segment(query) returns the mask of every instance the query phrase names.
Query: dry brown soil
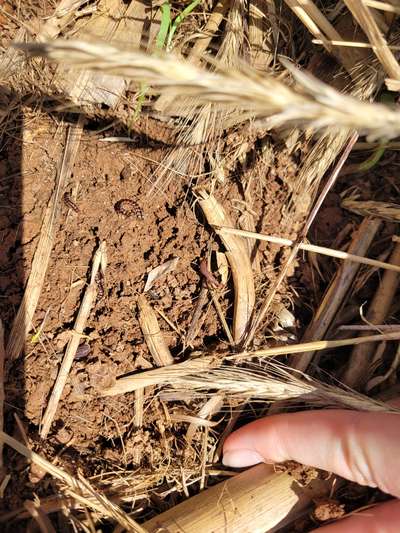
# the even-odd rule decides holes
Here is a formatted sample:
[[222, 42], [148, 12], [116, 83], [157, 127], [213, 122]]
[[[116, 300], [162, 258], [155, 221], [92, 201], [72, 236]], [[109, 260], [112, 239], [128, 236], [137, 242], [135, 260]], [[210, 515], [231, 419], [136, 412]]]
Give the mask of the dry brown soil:
[[[144, 135], [135, 136], [135, 143], [103, 143], [93, 130], [86, 130], [82, 138], [70, 181], [60, 195], [70, 193], [79, 212], [62, 202], [56, 223], [57, 233], [45, 282], [23, 355], [9, 367], [6, 386], [7, 406], [6, 411], [7, 431], [14, 431], [13, 411], [18, 413], [33, 448], [69, 471], [76, 473], [78, 465], [88, 476], [118, 468], [132, 469], [140, 467], [142, 472], [158, 472], [166, 460], [164, 445], [168, 445], [168, 459], [179, 470], [187, 424], [164, 425], [165, 411], [157, 399], [146, 406], [143, 429], [135, 429], [134, 418], [134, 393], [103, 399], [97, 392], [119, 375], [151, 367], [153, 363], [137, 321], [136, 298], [142, 292], [148, 271], [174, 257], [179, 258], [176, 269], [157, 282], [148, 296], [154, 308], [167, 317], [172, 327], [159, 315], [160, 326], [176, 362], [189, 356], [183, 349], [184, 338], [192, 319], [202, 282], [199, 261], [213, 250], [223, 250], [222, 245], [213, 238], [188, 186], [188, 180], [178, 176], [161, 190], [153, 190], [152, 178], [158, 164], [166, 155], [168, 147]], [[54, 188], [57, 169], [65, 142], [65, 128], [54, 119], [27, 110], [17, 130], [23, 143], [9, 140], [0, 162], [2, 203], [8, 206], [1, 218], [1, 288], [0, 312], [8, 331], [21, 298], [37, 243], [45, 210]], [[262, 160], [253, 149], [244, 168], [239, 167], [223, 182], [214, 184], [215, 195], [239, 226], [244, 214], [250, 212], [258, 231], [294, 237], [282, 224], [282, 205], [288, 196], [281, 175], [296, 170], [290, 156]], [[98, 299], [87, 324], [84, 342], [90, 346], [90, 352], [74, 362], [48, 439], [42, 442], [38, 436], [41, 422], [88, 279], [93, 253], [101, 241], [107, 242], [108, 260], [103, 297]], [[8, 452], [8, 459], [15, 470], [7, 490], [6, 509], [16, 508], [34, 491], [42, 495], [49, 494], [49, 485], [36, 471], [28, 468], [14, 453]], [[210, 301], [202, 312], [202, 324], [193, 343], [193, 349], [227, 348], [226, 337]], [[257, 291], [260, 295], [274, 279], [284, 256], [278, 248], [261, 245], [258, 251]], [[134, 200], [141, 212], [125, 217], [115, 206], [122, 199]], [[232, 298], [230, 280], [221, 295], [221, 304], [230, 325]], [[246, 205], [242, 186], [250, 180], [251, 205]], [[178, 407], [194, 415], [198, 406], [189, 404]], [[194, 452], [191, 462], [195, 472], [199, 463]], [[39, 343], [33, 334], [42, 327]]]

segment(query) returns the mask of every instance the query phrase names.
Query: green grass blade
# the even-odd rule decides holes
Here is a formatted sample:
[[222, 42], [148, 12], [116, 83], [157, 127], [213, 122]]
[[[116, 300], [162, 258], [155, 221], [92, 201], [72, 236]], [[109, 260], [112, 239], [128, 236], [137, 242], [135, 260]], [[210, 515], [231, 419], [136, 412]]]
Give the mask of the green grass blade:
[[164, 48], [164, 47], [171, 24], [171, 13], [170, 6], [169, 2], [166, 2], [161, 5], [161, 19], [160, 28], [156, 40], [156, 48], [160, 50]]
[[374, 167], [380, 160], [384, 154], [387, 146], [387, 142], [382, 142], [377, 148], [368, 159], [363, 162], [359, 164], [358, 170], [361, 171], [367, 171]]

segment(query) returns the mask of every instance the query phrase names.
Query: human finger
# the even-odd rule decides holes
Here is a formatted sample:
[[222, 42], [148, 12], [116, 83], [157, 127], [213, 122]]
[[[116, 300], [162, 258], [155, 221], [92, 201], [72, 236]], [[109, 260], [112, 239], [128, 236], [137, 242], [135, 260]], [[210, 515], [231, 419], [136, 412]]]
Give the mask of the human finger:
[[397, 450], [400, 439], [400, 416], [393, 413], [373, 413], [339, 410], [318, 410], [270, 416], [248, 424], [230, 435], [224, 444], [223, 463], [231, 467], [242, 467], [264, 462], [280, 462], [291, 460], [326, 470], [363, 485], [378, 487], [385, 492], [400, 497], [400, 480], [398, 474], [400, 470], [400, 455]]

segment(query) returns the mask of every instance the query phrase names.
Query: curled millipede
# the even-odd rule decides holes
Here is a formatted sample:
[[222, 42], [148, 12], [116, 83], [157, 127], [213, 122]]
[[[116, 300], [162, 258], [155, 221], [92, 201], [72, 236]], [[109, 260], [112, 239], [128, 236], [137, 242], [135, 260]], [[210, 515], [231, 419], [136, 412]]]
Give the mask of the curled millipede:
[[121, 199], [113, 206], [116, 212], [126, 217], [134, 216], [139, 219], [143, 219], [143, 212], [141, 208], [138, 203], [134, 200], [130, 199]]
[[63, 196], [63, 200], [65, 204], [66, 205], [71, 209], [77, 213], [79, 213], [80, 210], [79, 209], [75, 202], [72, 199], [70, 193], [66, 192], [65, 192]]
[[105, 293], [104, 278], [104, 277], [101, 271], [100, 270], [96, 273], [95, 280], [97, 287], [97, 301], [99, 301], [103, 299]]

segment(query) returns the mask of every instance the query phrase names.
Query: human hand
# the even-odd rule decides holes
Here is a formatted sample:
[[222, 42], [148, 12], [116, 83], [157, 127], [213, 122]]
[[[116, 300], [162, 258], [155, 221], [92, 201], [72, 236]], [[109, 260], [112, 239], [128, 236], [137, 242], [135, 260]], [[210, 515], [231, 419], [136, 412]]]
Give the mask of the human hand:
[[[245, 467], [262, 462], [275, 463], [294, 460], [300, 463], [329, 471], [361, 485], [376, 487], [400, 499], [400, 415], [389, 413], [373, 413], [339, 410], [317, 410], [302, 412], [276, 415], [255, 421], [241, 428], [229, 436], [225, 442], [223, 452], [223, 463], [230, 467]], [[394, 500], [353, 515], [334, 524], [318, 529], [318, 533], [400, 533], [400, 500]]]

